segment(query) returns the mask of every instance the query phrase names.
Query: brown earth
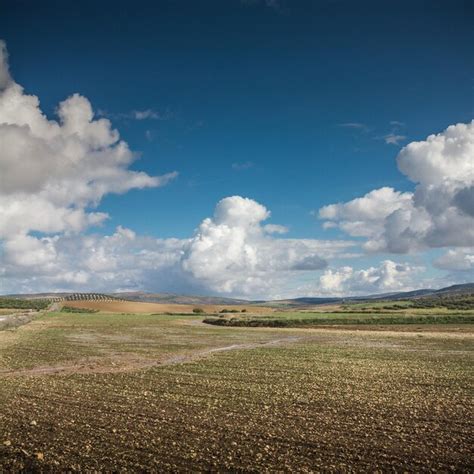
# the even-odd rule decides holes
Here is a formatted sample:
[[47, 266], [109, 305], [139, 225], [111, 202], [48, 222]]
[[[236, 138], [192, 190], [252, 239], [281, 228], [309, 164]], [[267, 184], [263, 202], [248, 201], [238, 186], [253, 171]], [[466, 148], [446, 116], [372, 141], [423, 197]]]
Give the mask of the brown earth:
[[472, 395], [474, 334], [465, 330], [458, 332], [436, 330], [401, 332], [392, 326], [388, 331], [335, 329], [226, 328], [202, 324], [200, 317], [184, 316], [58, 313], [43, 316], [20, 328], [0, 333], [0, 440], [0, 472], [426, 472], [474, 472], [472, 416], [474, 408]]
[[246, 306], [234, 305], [230, 306], [220, 305], [186, 305], [172, 304], [150, 303], [127, 301], [66, 301], [63, 306], [97, 310], [106, 312], [139, 313], [168, 313], [183, 314], [187, 313], [192, 314], [194, 308], [201, 308], [206, 314], [218, 313], [224, 309], [240, 311], [245, 309], [248, 314], [267, 314], [275, 311], [271, 308], [255, 306], [250, 305]]

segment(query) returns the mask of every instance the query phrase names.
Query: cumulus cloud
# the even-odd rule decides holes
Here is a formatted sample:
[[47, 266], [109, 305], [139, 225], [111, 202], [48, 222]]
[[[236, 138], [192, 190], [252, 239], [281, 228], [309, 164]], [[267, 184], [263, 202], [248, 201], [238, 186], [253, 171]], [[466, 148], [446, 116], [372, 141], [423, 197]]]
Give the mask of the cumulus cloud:
[[361, 295], [411, 290], [418, 287], [414, 285], [414, 278], [419, 272], [424, 271], [422, 267], [414, 266], [404, 263], [397, 263], [391, 260], [384, 260], [377, 266], [366, 269], [356, 270], [349, 266], [342, 267], [334, 270], [330, 269], [326, 270], [319, 279], [318, 290], [321, 294], [336, 295]]
[[[173, 239], [156, 239], [136, 235], [132, 230], [119, 226], [113, 234], [104, 236], [99, 235], [65, 234], [42, 237], [25, 236], [5, 242], [3, 255], [0, 255], [0, 266], [3, 270], [1, 292], [69, 290], [113, 291], [119, 289], [141, 289], [146, 287], [148, 277], [160, 277], [160, 271], [173, 266], [179, 258], [184, 241]], [[170, 277], [162, 275], [162, 279]]]
[[11, 78], [9, 70], [8, 56], [8, 52], [6, 47], [6, 43], [2, 40], [0, 40], [0, 90], [4, 89], [8, 86], [11, 81]]
[[360, 198], [344, 203], [333, 204], [320, 209], [319, 217], [326, 221], [326, 227], [336, 226], [353, 236], [366, 238], [364, 246], [366, 250], [376, 252], [404, 253], [439, 247], [469, 247], [474, 245], [474, 205], [472, 201], [474, 180], [474, 121], [467, 124], [462, 123], [448, 127], [444, 132], [429, 136], [426, 140], [410, 143], [400, 151], [397, 160], [400, 171], [416, 184], [414, 192], [400, 192], [388, 187], [375, 190]]
[[238, 196], [232, 196], [221, 200], [216, 206], [213, 216], [204, 220], [189, 239], [158, 239], [136, 235], [133, 231], [119, 226], [114, 234], [108, 236], [69, 234], [40, 237], [26, 236], [6, 242], [0, 261], [3, 272], [2, 281], [9, 286], [2, 291], [16, 291], [20, 288], [38, 291], [54, 288], [69, 289], [88, 289], [93, 288], [97, 291], [109, 291], [113, 289], [146, 289], [150, 290], [210, 293], [261, 298], [286, 292], [289, 284], [301, 272], [321, 270], [327, 266], [326, 258], [333, 258], [342, 254], [355, 244], [349, 241], [328, 241], [276, 238], [269, 234], [264, 223], [270, 216], [270, 212], [256, 201]]
[[386, 218], [396, 211], [402, 208], [410, 202], [412, 198], [412, 193], [401, 193], [389, 187], [385, 187], [371, 191], [364, 196], [345, 203], [332, 204], [325, 206], [319, 210], [319, 217], [327, 221], [326, 226], [332, 227], [337, 225], [346, 232], [353, 236], [362, 237], [369, 237], [373, 235], [382, 233], [384, 229], [383, 225]]
[[60, 103], [57, 109], [58, 120], [49, 120], [40, 109], [39, 99], [35, 96], [26, 94], [21, 86], [12, 80], [9, 72], [5, 42], [0, 42], [0, 142], [2, 146], [0, 153], [0, 237], [9, 240], [28, 235], [32, 231], [51, 233], [71, 231], [77, 232], [91, 225], [95, 225], [107, 218], [106, 214], [89, 210], [98, 205], [104, 195], [111, 193], [124, 193], [131, 189], [161, 186], [175, 177], [177, 173], [171, 173], [161, 176], [150, 176], [146, 173], [127, 169], [136, 157], [106, 118], [95, 119], [92, 107], [88, 99], [78, 94], [74, 94]]
[[425, 185], [438, 185], [447, 184], [451, 186], [458, 184], [472, 183], [474, 179], [474, 168], [472, 160], [474, 153], [474, 121], [466, 124], [462, 123], [450, 126], [442, 133], [430, 135], [425, 141], [413, 142], [402, 149], [397, 159], [400, 171], [405, 174], [413, 181]]
[[[325, 260], [319, 256], [325, 249], [328, 255], [327, 243], [314, 240], [277, 239], [270, 236], [262, 223], [270, 216], [269, 210], [255, 201], [238, 196], [233, 196], [221, 200], [217, 205], [213, 217], [203, 221], [190, 241], [186, 243], [181, 261], [182, 269], [210, 290], [221, 293], [246, 295], [259, 294], [267, 294], [275, 290], [271, 286], [278, 286], [278, 279], [288, 277], [287, 273], [304, 269], [315, 270], [324, 268], [327, 264]], [[334, 253], [353, 244], [346, 242], [334, 242], [331, 247]]]

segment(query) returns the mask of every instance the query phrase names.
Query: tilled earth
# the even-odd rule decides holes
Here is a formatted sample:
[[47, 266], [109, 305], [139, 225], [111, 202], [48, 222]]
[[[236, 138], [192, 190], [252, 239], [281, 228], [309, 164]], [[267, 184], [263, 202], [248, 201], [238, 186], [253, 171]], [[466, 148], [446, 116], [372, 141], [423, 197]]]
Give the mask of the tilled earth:
[[[215, 351], [202, 358], [184, 357], [182, 363], [124, 371], [25, 375], [20, 373], [0, 376], [0, 471], [235, 471], [440, 471], [473, 472], [472, 334], [421, 334], [311, 330], [285, 343], [268, 344], [268, 336], [277, 338], [291, 333], [265, 333], [266, 345], [255, 345], [256, 332], [251, 333], [252, 344], [223, 351]], [[12, 355], [19, 356], [11, 343], [5, 350], [6, 360], [13, 364]], [[210, 332], [221, 345], [225, 332]], [[245, 332], [231, 333], [234, 343], [236, 333], [245, 344]]]

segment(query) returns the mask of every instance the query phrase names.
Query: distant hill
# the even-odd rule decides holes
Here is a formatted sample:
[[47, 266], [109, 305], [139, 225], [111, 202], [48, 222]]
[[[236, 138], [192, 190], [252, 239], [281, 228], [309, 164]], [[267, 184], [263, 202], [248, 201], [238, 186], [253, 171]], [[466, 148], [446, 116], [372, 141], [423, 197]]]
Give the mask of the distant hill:
[[405, 292], [399, 292], [362, 296], [340, 297], [302, 297], [282, 300], [252, 301], [241, 299], [213, 296], [182, 295], [167, 293], [149, 293], [141, 291], [108, 293], [108, 294], [66, 292], [54, 293], [18, 294], [4, 295], [11, 298], [28, 299], [78, 299], [76, 295], [93, 295], [92, 299], [102, 299], [107, 298], [141, 302], [172, 304], [199, 305], [260, 305], [280, 307], [298, 307], [367, 301], [388, 300], [392, 301], [396, 300], [417, 299], [431, 297], [454, 297], [462, 295], [474, 295], [474, 283], [465, 283], [438, 289], [422, 289]]
[[375, 299], [408, 299], [425, 297], [440, 296], [456, 295], [463, 294], [470, 294], [474, 293], [474, 283], [468, 283], [455, 285], [439, 289], [423, 289], [406, 292], [402, 292], [386, 294], [382, 295], [372, 295], [366, 298]]
[[205, 296], [185, 295], [181, 295], [165, 293], [150, 293], [139, 291], [135, 292], [98, 293], [88, 292], [57, 292], [22, 294], [14, 294], [4, 295], [4, 297], [22, 299], [59, 299], [63, 300], [100, 299], [118, 299], [131, 301], [168, 304], [205, 305], [246, 305], [258, 303], [242, 299], [238, 299], [223, 297]]
[[246, 300], [221, 297], [208, 296], [186, 295], [180, 295], [168, 293], [157, 293], [135, 292], [121, 292], [119, 293], [112, 293], [111, 295], [117, 298], [123, 299], [131, 301], [156, 303], [171, 304], [182, 304], [197, 305], [201, 304], [212, 305], [234, 305], [251, 304], [253, 303]]
[[465, 283], [467, 284], [462, 284], [454, 285], [434, 291], [435, 294], [453, 293], [459, 293], [463, 294], [470, 293], [474, 293], [474, 283]]
[[262, 304], [271, 305], [292, 307], [309, 306], [368, 301], [386, 300], [391, 301], [423, 298], [432, 297], [446, 297], [470, 294], [474, 294], [474, 283], [465, 283], [451, 286], [439, 289], [422, 289], [405, 292], [398, 292], [360, 296], [338, 297], [302, 297], [298, 298], [274, 301], [267, 301]]

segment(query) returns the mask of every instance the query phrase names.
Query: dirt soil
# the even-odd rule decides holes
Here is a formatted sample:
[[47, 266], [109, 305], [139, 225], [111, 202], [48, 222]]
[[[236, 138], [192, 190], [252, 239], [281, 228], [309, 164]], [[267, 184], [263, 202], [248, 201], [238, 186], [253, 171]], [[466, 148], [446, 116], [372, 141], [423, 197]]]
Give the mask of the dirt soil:
[[156, 313], [193, 314], [193, 308], [201, 308], [205, 313], [209, 314], [218, 313], [222, 310], [226, 309], [231, 310], [235, 310], [239, 312], [245, 308], [248, 315], [257, 314], [268, 314], [275, 311], [271, 308], [256, 306], [244, 306], [234, 305], [230, 306], [220, 305], [190, 305], [170, 304], [152, 303], [125, 301], [68, 301], [63, 304], [70, 307], [98, 310], [106, 312], [143, 313]]
[[473, 436], [474, 333], [466, 331], [438, 330], [401, 332], [392, 326], [388, 331], [326, 328], [311, 329], [233, 328], [207, 326], [196, 316], [55, 313], [42, 316], [19, 328], [0, 332], [0, 472], [436, 472], [474, 472]]

